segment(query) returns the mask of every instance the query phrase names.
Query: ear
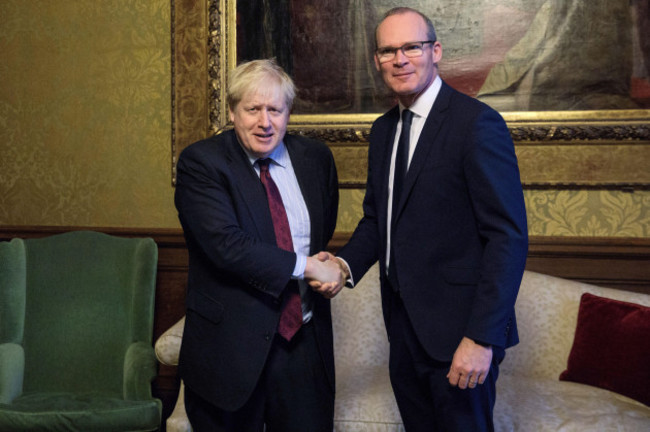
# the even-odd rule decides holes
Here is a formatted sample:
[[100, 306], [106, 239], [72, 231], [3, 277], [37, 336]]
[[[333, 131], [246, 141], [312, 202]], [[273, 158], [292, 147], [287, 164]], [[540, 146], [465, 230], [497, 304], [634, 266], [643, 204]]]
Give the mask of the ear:
[[234, 123], [234, 114], [233, 110], [229, 108], [229, 117], [231, 122]]
[[380, 64], [378, 59], [377, 54], [373, 54], [375, 55], [373, 56], [375, 65], [377, 71], [380, 72], [381, 70]]
[[442, 46], [437, 40], [433, 45], [432, 49], [433, 53], [433, 62], [437, 64], [442, 58], [443, 51]]

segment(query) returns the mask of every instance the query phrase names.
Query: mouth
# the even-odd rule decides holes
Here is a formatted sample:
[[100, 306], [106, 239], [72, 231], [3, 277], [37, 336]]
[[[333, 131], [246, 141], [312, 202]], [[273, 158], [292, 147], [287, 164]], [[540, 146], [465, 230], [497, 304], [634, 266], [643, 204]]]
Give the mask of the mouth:
[[393, 77], [399, 79], [406, 79], [413, 75], [413, 72], [401, 72], [403, 73], [399, 73], [393, 74]]
[[274, 134], [272, 133], [256, 133], [258, 134], [254, 134], [258, 139], [263, 140], [267, 140], [273, 137]]

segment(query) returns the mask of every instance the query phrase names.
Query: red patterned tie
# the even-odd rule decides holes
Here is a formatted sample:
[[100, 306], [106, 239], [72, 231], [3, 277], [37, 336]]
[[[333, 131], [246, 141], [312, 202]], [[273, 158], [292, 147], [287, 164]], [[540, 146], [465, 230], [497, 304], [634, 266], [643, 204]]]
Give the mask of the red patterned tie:
[[[293, 252], [294, 251], [290, 228], [287, 215], [282, 200], [280, 193], [270, 174], [269, 169], [270, 159], [260, 159], [257, 161], [260, 168], [260, 179], [266, 191], [269, 207], [274, 227], [277, 245], [282, 249]], [[300, 295], [298, 289], [297, 283], [291, 281], [287, 287], [288, 291], [285, 297], [285, 302], [281, 314], [278, 330], [281, 336], [290, 341], [302, 324], [302, 312]]]

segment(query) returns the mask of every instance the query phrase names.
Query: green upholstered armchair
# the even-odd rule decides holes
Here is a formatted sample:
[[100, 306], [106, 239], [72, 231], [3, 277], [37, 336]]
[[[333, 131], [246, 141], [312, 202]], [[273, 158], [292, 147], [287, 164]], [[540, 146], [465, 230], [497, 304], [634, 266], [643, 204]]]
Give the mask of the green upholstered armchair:
[[159, 429], [161, 418], [161, 402], [151, 396], [151, 382], [156, 373], [156, 360], [152, 343], [157, 247], [152, 239], [127, 239], [90, 231], [76, 231], [45, 238], [0, 242], [0, 431], [150, 431]]

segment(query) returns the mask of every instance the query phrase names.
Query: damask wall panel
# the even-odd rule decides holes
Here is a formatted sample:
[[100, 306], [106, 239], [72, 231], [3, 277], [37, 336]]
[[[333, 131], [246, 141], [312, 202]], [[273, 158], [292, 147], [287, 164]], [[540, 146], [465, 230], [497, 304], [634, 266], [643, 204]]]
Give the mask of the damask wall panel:
[[[627, 237], [646, 238], [650, 237], [650, 191], [624, 192], [620, 191], [578, 190], [525, 190], [524, 195], [526, 203], [529, 235], [534, 236], [579, 237]], [[364, 191], [359, 189], [342, 189], [341, 194], [341, 206], [339, 212], [337, 231], [344, 232], [352, 232], [362, 215], [362, 204]]]
[[1, 9], [0, 44], [3, 60], [0, 70], [0, 199], [0, 224], [27, 225], [128, 226], [174, 227], [178, 226], [172, 200], [173, 190], [168, 176], [171, 164], [170, 11], [170, 0], [101, 2], [85, 0], [72, 2], [64, 0], [36, 1], [4, 0]]
[[551, 236], [626, 237], [650, 237], [650, 192], [646, 191], [625, 192], [619, 191], [587, 191], [583, 190], [571, 191], [525, 191], [529, 233], [533, 235]]

